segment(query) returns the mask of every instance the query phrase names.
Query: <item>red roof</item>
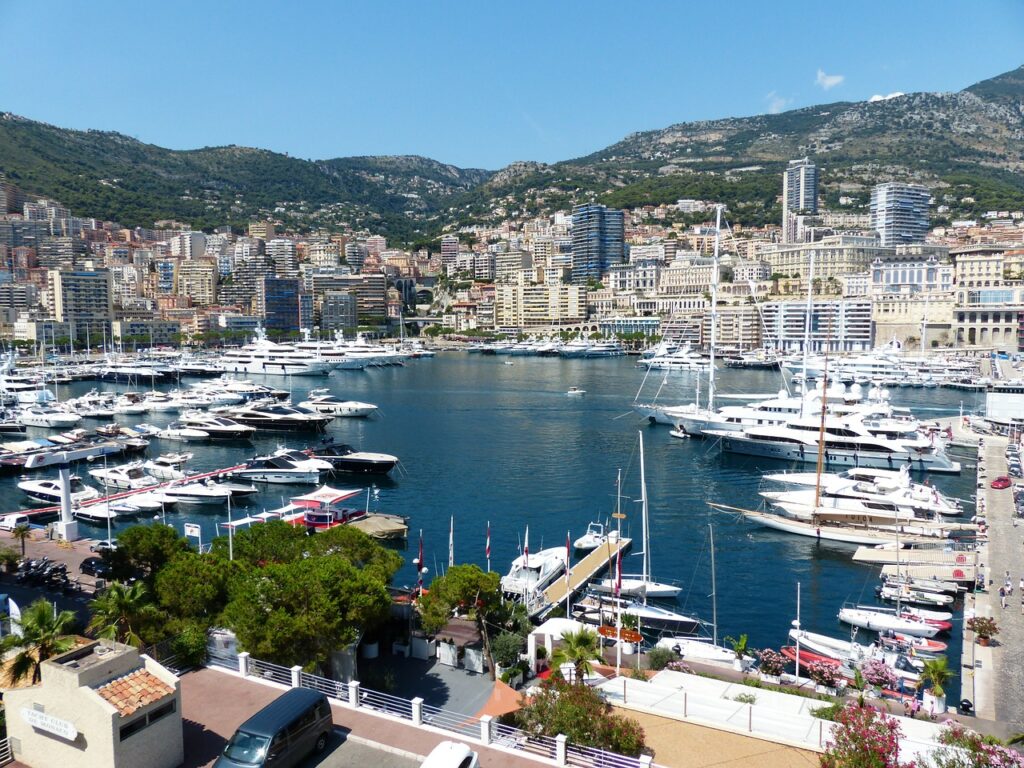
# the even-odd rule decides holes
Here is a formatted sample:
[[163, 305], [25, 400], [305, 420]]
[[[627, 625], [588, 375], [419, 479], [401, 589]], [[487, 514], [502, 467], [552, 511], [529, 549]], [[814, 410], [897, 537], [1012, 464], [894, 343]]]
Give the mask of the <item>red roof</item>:
[[117, 709], [121, 717], [129, 716], [141, 708], [174, 693], [174, 689], [142, 667], [126, 675], [116, 679], [96, 689], [97, 693]]

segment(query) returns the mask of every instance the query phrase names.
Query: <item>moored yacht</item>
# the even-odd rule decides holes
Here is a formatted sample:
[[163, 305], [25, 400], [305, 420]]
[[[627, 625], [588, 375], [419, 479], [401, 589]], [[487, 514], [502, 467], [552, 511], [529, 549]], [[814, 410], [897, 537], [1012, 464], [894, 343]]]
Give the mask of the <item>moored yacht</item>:
[[235, 421], [262, 430], [282, 432], [290, 432], [311, 431], [322, 432], [334, 416], [316, 413], [300, 407], [269, 403], [267, 404], [252, 404], [229, 409], [226, 414]]
[[53, 405], [35, 405], [21, 409], [16, 416], [17, 420], [22, 426], [41, 428], [62, 428], [72, 426], [81, 421], [82, 416]]
[[[59, 480], [46, 479], [42, 480], [26, 480], [18, 483], [18, 488], [24, 492], [34, 503], [47, 504], [60, 504], [62, 494]], [[72, 504], [78, 504], [99, 497], [100, 493], [98, 489], [84, 484], [79, 476], [73, 474], [70, 479], [70, 496]]]
[[299, 406], [316, 412], [340, 417], [357, 418], [369, 416], [378, 409], [376, 405], [358, 401], [344, 400], [330, 393], [329, 389], [315, 389], [309, 391], [307, 399], [299, 403]]
[[349, 445], [343, 444], [325, 443], [315, 446], [311, 449], [313, 457], [329, 462], [332, 466], [334, 472], [343, 472], [357, 474], [388, 474], [399, 461], [398, 457], [388, 454], [371, 452], [357, 451]]
[[125, 465], [106, 468], [100, 468], [88, 470], [89, 475], [102, 483], [105, 487], [123, 490], [137, 490], [154, 486], [159, 483], [155, 478], [146, 474], [142, 467], [142, 462], [136, 461]]
[[334, 363], [321, 359], [307, 352], [288, 345], [276, 343], [268, 339], [260, 329], [254, 341], [240, 348], [226, 350], [219, 359], [219, 363], [226, 371], [266, 375], [326, 375], [335, 367]]
[[232, 476], [254, 482], [280, 484], [314, 484], [320, 481], [320, 470], [296, 466], [294, 462], [288, 458], [276, 456], [258, 457], [247, 462], [245, 466], [232, 472]]
[[249, 440], [256, 431], [256, 427], [240, 423], [224, 416], [191, 411], [182, 415], [179, 422], [188, 427], [194, 428], [205, 432], [210, 439], [231, 440]]
[[538, 602], [542, 601], [542, 591], [556, 579], [563, 574], [568, 564], [565, 546], [545, 549], [533, 553], [529, 552], [528, 543], [523, 554], [513, 560], [509, 572], [501, 578], [500, 585], [504, 593], [525, 603], [531, 612], [536, 609]]
[[142, 468], [146, 473], [157, 479], [166, 481], [182, 479], [186, 474], [183, 466], [194, 457], [192, 453], [171, 453], [159, 456], [143, 463]]

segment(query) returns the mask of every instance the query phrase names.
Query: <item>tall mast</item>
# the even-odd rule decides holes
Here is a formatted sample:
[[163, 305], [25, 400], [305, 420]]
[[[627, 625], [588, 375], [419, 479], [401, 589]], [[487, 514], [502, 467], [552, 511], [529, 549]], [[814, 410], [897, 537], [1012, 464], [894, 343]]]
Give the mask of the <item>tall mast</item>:
[[803, 356], [802, 365], [802, 382], [803, 396], [801, 402], [801, 416], [803, 416], [806, 403], [806, 396], [808, 392], [807, 380], [808, 372], [808, 359], [811, 334], [813, 306], [814, 253], [811, 249], [809, 256], [808, 287], [806, 312]]
[[641, 496], [642, 514], [643, 556], [643, 579], [645, 583], [649, 580], [649, 540], [648, 517], [648, 506], [645, 475], [644, 444], [642, 430], [639, 434], [640, 460]]
[[714, 245], [711, 293], [710, 354], [709, 358], [710, 366], [709, 370], [708, 401], [707, 409], [709, 413], [714, 411], [715, 379], [715, 350], [717, 331], [717, 306], [719, 274], [720, 233], [722, 205], [718, 204], [716, 208], [716, 225]]
[[817, 514], [820, 501], [821, 483], [820, 483], [826, 446], [824, 437], [827, 408], [826, 403], [828, 388], [828, 364], [831, 329], [831, 317], [826, 335], [821, 397], [818, 449], [816, 470], [815, 493], [814, 514]]
[[713, 645], [717, 645], [717, 596], [716, 581], [715, 552], [713, 532], [713, 525], [708, 523], [709, 533], [711, 556], [711, 568], [712, 604], [713, 620], [712, 624], [713, 628]]

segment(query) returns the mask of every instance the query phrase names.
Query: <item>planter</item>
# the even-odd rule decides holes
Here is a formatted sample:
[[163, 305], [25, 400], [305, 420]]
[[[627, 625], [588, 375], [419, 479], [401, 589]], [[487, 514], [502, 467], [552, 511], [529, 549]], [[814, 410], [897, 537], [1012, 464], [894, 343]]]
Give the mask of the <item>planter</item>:
[[411, 654], [413, 658], [424, 660], [428, 660], [434, 657], [436, 653], [436, 642], [423, 637], [413, 637], [411, 645]]
[[485, 660], [483, 650], [475, 648], [466, 648], [463, 660], [463, 665], [467, 671], [479, 674], [483, 674], [485, 670]]
[[439, 663], [455, 668], [459, 666], [458, 650], [454, 643], [439, 643], [437, 649]]
[[764, 682], [777, 685], [781, 685], [782, 681], [781, 675], [772, 675], [764, 673], [759, 673], [759, 679]]
[[360, 648], [360, 654], [361, 658], [371, 660], [379, 657], [379, 641], [373, 641], [371, 642], [364, 642]]
[[624, 642], [620, 641], [620, 645], [622, 654], [627, 656], [635, 654], [636, 648], [635, 644], [630, 642]]
[[753, 660], [745, 657], [743, 658], [737, 658], [733, 660], [732, 666], [735, 671], [740, 672], [746, 672], [750, 667]]
[[396, 641], [392, 645], [392, 654], [403, 656], [408, 659], [411, 649], [409, 644]]
[[931, 715], [939, 715], [944, 714], [947, 710], [946, 699], [945, 695], [939, 696], [935, 696], [931, 694], [930, 689], [924, 691], [923, 696], [923, 709]]
[[990, 646], [990, 637], [984, 637], [978, 636], [978, 644], [981, 646], [986, 647]]
[[822, 685], [816, 683], [815, 688], [816, 693], [823, 694], [831, 696], [835, 696], [839, 693], [836, 688]]

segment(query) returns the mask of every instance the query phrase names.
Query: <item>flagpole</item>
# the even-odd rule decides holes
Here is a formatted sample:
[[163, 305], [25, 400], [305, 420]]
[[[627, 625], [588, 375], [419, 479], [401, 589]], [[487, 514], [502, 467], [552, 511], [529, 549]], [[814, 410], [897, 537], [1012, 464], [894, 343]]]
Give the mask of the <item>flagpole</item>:
[[454, 516], [450, 516], [450, 523], [449, 546], [448, 568], [454, 567]]
[[565, 610], [566, 618], [570, 618], [570, 599], [571, 595], [570, 566], [571, 557], [570, 538], [570, 532], [567, 530], [566, 547], [566, 569], [565, 573], [566, 589], [566, 603]]
[[621, 548], [617, 550], [616, 567], [616, 580], [615, 584], [616, 608], [616, 675], [621, 675], [622, 647], [622, 615], [621, 611], [622, 607], [621, 596]]

